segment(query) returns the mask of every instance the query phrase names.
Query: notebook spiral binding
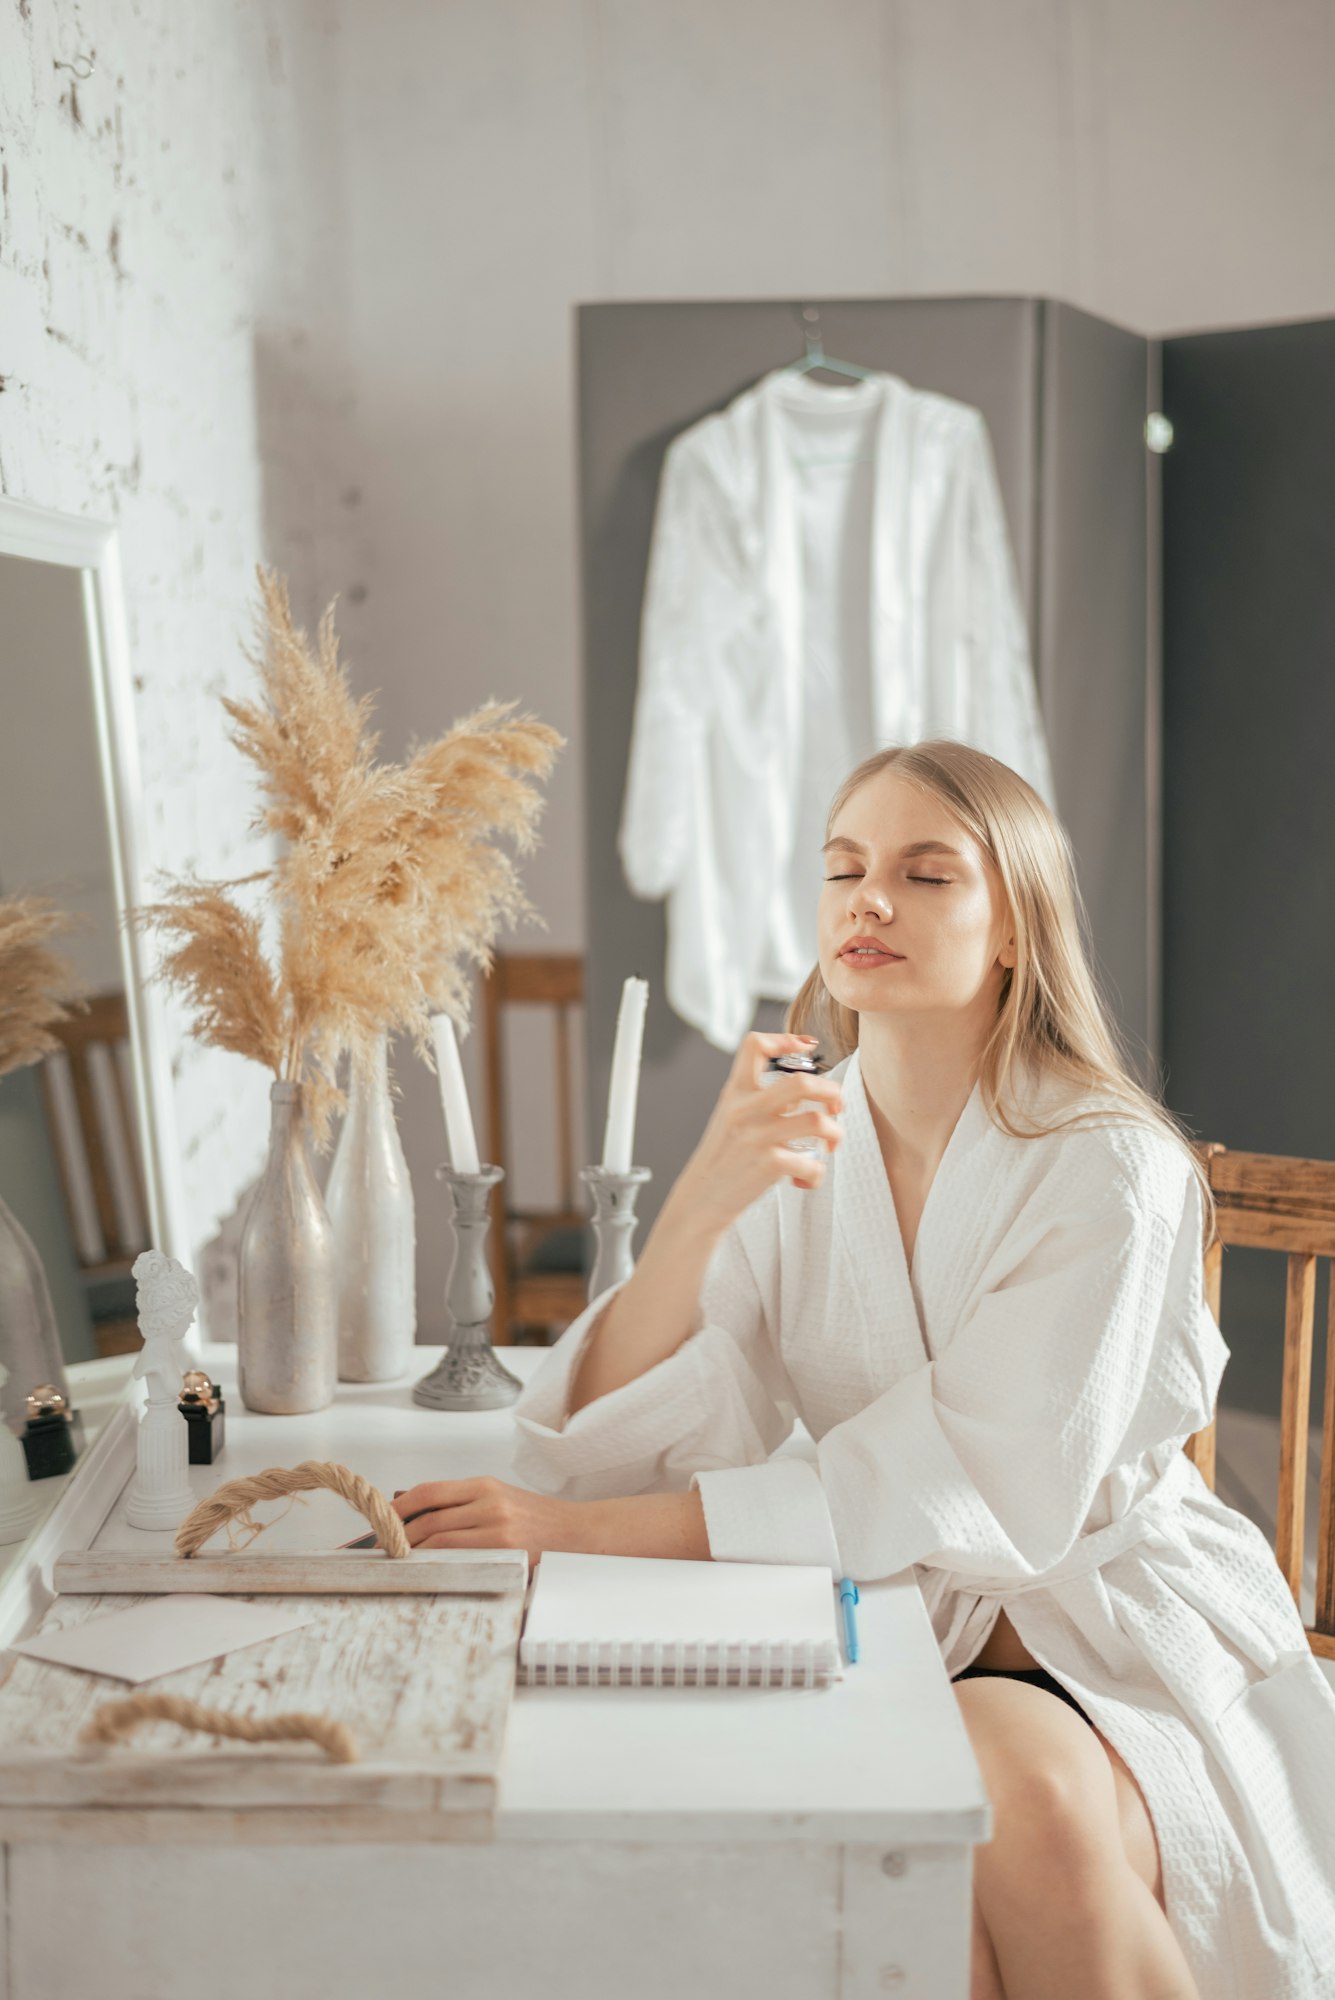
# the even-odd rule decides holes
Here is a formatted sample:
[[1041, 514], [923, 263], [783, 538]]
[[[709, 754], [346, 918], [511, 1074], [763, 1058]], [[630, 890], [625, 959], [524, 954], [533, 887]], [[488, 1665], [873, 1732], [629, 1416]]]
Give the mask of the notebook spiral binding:
[[723, 1645], [716, 1641], [522, 1642], [517, 1681], [529, 1686], [766, 1686], [812, 1688], [829, 1679], [837, 1667], [829, 1645], [777, 1645], [740, 1639]]

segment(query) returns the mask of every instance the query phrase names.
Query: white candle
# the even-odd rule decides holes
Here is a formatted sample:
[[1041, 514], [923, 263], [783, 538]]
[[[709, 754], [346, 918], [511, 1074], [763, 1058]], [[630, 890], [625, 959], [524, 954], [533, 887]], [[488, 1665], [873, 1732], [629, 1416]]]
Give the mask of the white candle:
[[476, 1173], [481, 1169], [457, 1041], [451, 1019], [446, 1013], [436, 1013], [430, 1016], [440, 1091], [451, 1164], [459, 1173]]
[[627, 1173], [631, 1168], [636, 1105], [648, 988], [648, 981], [630, 976], [624, 982], [618, 1017], [611, 1071], [602, 1163], [608, 1173]]

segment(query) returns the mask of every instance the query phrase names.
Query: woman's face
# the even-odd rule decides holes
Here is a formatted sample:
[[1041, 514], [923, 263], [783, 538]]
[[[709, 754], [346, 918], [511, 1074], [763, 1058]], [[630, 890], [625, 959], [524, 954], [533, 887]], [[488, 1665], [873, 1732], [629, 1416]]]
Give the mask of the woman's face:
[[860, 1015], [979, 1010], [988, 1019], [994, 1011], [1005, 968], [1015, 964], [1014, 940], [1000, 879], [973, 839], [934, 796], [903, 779], [890, 766], [861, 784], [836, 817], [824, 854], [824, 879], [819, 912], [819, 966], [832, 998]]

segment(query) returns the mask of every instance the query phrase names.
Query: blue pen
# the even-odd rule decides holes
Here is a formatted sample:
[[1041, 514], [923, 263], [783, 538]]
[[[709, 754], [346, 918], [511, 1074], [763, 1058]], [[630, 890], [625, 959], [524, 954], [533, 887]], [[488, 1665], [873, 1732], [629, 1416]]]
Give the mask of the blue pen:
[[840, 1583], [840, 1598], [844, 1616], [847, 1654], [850, 1664], [859, 1662], [859, 1643], [854, 1608], [859, 1601], [858, 1586], [849, 1578], [843, 1578]]

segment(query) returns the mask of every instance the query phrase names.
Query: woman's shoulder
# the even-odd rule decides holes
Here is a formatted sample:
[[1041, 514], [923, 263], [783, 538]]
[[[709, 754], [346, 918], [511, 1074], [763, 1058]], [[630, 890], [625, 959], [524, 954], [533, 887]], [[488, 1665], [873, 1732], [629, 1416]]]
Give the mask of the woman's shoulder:
[[1158, 1217], [1174, 1232], [1180, 1227], [1194, 1179], [1185, 1139], [1180, 1139], [1148, 1110], [1106, 1088], [1091, 1088], [1050, 1074], [1036, 1078], [1030, 1072], [1015, 1094], [1021, 1119], [1046, 1128], [1041, 1138], [1018, 1142], [1041, 1148], [1045, 1180], [1077, 1202], [1103, 1199]]

